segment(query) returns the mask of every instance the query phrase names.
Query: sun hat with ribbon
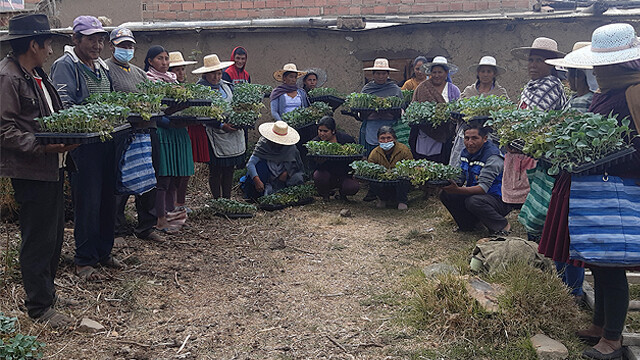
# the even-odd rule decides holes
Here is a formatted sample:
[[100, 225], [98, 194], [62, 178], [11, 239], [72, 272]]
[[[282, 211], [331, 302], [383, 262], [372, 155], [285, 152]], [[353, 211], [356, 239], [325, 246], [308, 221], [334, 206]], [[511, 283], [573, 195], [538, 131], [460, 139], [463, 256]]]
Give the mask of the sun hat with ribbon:
[[531, 52], [534, 51], [540, 55], [544, 55], [548, 58], [556, 58], [561, 57], [565, 55], [565, 53], [558, 51], [558, 46], [556, 41], [552, 39], [544, 37], [539, 37], [535, 39], [530, 47], [522, 47], [516, 48], [511, 50], [511, 54], [515, 57], [523, 60], [527, 60]]
[[9, 20], [8, 33], [0, 37], [0, 41], [7, 41], [21, 38], [25, 38], [44, 35], [59, 36], [66, 36], [62, 34], [51, 31], [48, 18], [45, 14], [21, 14], [13, 17]]
[[604, 25], [598, 28], [593, 32], [591, 44], [571, 52], [564, 59], [567, 65], [565, 66], [581, 69], [589, 69], [593, 66], [599, 66], [619, 64], [634, 60], [640, 59], [640, 42], [636, 35], [635, 29], [631, 25], [622, 23]]
[[275, 143], [283, 145], [293, 145], [297, 143], [301, 139], [297, 131], [289, 126], [286, 122], [282, 121], [277, 121], [275, 122], [267, 122], [260, 125], [258, 129], [260, 134], [269, 140]]
[[[550, 59], [545, 60], [546, 63], [557, 67], [568, 68], [573, 68], [575, 67], [570, 65], [572, 64], [567, 63], [565, 59], [567, 57], [565, 56], [564, 58]], [[590, 45], [592, 43], [584, 41], [580, 41], [582, 42], [577, 42], [573, 45], [572, 52]], [[591, 67], [592, 66], [587, 67], [590, 69]]]
[[205, 56], [203, 60], [204, 66], [201, 67], [192, 71], [193, 74], [202, 74], [212, 72], [226, 68], [234, 64], [234, 61], [227, 61], [221, 62], [216, 54], [211, 54], [206, 56]]
[[169, 52], [169, 57], [170, 63], [169, 68], [173, 67], [191, 65], [197, 64], [197, 61], [185, 61], [184, 57], [180, 51]]
[[477, 73], [479, 67], [482, 66], [490, 66], [495, 68], [496, 74], [497, 75], [503, 74], [503, 73], [507, 71], [502, 67], [498, 66], [495, 58], [491, 56], [483, 56], [477, 65], [473, 65], [469, 67], [469, 70], [475, 73]]
[[363, 69], [365, 71], [400, 71], [397, 69], [389, 67], [389, 63], [388, 59], [384, 58], [376, 58], [372, 67], [368, 67]]
[[459, 68], [455, 65], [450, 63], [448, 63], [447, 59], [443, 56], [437, 56], [433, 58], [432, 62], [424, 64], [421, 69], [426, 73], [430, 73], [432, 67], [435, 66], [440, 66], [444, 68], [451, 75], [453, 75], [458, 72]]
[[323, 69], [317, 68], [309, 68], [304, 70], [305, 75], [297, 79], [297, 83], [296, 85], [300, 88], [302, 88], [304, 84], [303, 83], [305, 77], [309, 75], [314, 74], [317, 76], [317, 82], [316, 87], [320, 87], [326, 83], [327, 79], [327, 74]]
[[284, 65], [282, 69], [278, 70], [273, 73], [273, 76], [275, 80], [280, 82], [284, 79], [283, 78], [284, 73], [288, 72], [292, 72], [297, 73], [297, 78], [298, 78], [306, 74], [304, 71], [299, 71], [294, 63], [289, 63]]

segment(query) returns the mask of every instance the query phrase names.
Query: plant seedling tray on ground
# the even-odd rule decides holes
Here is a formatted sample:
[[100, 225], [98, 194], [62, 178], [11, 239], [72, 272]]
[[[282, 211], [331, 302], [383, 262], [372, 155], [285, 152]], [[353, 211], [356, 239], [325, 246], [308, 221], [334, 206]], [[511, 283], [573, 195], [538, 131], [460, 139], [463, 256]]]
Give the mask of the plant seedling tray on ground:
[[308, 158], [329, 161], [334, 161], [347, 162], [351, 163], [353, 161], [358, 160], [362, 160], [365, 156], [364, 154], [346, 155], [324, 155], [318, 154], [314, 155], [310, 154], [306, 154]]
[[170, 107], [179, 106], [185, 106], [189, 107], [194, 106], [211, 106], [212, 102], [211, 100], [207, 99], [191, 99], [184, 101], [179, 101], [175, 99], [171, 98], [164, 98], [160, 101], [162, 105], [166, 105]]
[[151, 114], [151, 117], [149, 121], [144, 120], [139, 113], [130, 113], [127, 118], [127, 122], [134, 124], [147, 123], [160, 120], [162, 118], [163, 114], [159, 113], [155, 113]]
[[[630, 147], [608, 155], [603, 158], [590, 163], [584, 164], [573, 168], [569, 173], [576, 176], [593, 175], [603, 174], [608, 168], [621, 164], [630, 160], [636, 151], [634, 147]], [[539, 160], [549, 166], [552, 166], [551, 162], [546, 158], [542, 158]]]
[[[89, 144], [101, 142], [101, 134], [97, 132], [91, 133], [48, 133], [44, 132], [34, 134], [38, 142], [43, 145], [52, 144], [64, 144], [68, 145], [75, 144]], [[120, 133], [131, 129], [131, 124], [127, 123], [114, 128], [114, 132], [111, 132], [112, 137]]]
[[324, 102], [328, 104], [333, 110], [334, 111], [339, 107], [345, 102], [345, 99], [332, 95], [324, 95], [322, 96], [313, 97], [309, 98], [309, 103], [320, 102]]
[[232, 213], [234, 214], [223, 213], [217, 212], [216, 215], [222, 217], [229, 218], [229, 219], [248, 218], [253, 218], [255, 214], [251, 213]]
[[354, 178], [364, 181], [382, 184], [385, 185], [394, 185], [399, 184], [402, 179], [390, 180], [381, 180], [355, 175], [354, 174]]
[[313, 203], [314, 199], [313, 197], [308, 197], [310, 198], [303, 199], [299, 201], [285, 204], [259, 204], [258, 207], [263, 210], [268, 211], [274, 211], [283, 209], [288, 207], [299, 206], [305, 205]]

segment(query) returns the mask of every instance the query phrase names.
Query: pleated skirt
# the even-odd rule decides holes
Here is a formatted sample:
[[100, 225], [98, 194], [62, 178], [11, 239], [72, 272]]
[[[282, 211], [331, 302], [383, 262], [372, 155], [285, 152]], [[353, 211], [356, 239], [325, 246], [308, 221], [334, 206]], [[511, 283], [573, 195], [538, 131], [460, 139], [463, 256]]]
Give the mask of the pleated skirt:
[[157, 176], [192, 176], [194, 173], [194, 162], [191, 142], [187, 128], [162, 128], [158, 127], [157, 132], [160, 145], [158, 171]]

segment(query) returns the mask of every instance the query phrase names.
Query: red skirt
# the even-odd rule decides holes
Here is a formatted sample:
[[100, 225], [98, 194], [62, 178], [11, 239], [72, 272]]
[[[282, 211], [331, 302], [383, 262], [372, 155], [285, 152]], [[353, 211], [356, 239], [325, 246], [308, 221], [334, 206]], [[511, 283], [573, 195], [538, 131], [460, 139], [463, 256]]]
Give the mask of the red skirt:
[[209, 142], [205, 127], [202, 125], [188, 125], [188, 131], [191, 141], [193, 156], [193, 161], [200, 163], [209, 163], [210, 159], [209, 154]]

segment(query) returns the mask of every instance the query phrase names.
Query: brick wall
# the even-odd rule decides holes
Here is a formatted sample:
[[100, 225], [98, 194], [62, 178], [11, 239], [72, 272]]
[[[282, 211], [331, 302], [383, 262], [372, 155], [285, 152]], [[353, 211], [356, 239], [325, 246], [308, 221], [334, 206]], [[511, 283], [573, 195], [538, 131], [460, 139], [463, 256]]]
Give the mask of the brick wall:
[[526, 10], [530, 8], [529, 0], [376, 0], [205, 0], [198, 1], [178, 0], [142, 0], [144, 21], [157, 20], [215, 20], [290, 17], [325, 16], [366, 15], [424, 14], [440, 12], [480, 12], [494, 10]]

